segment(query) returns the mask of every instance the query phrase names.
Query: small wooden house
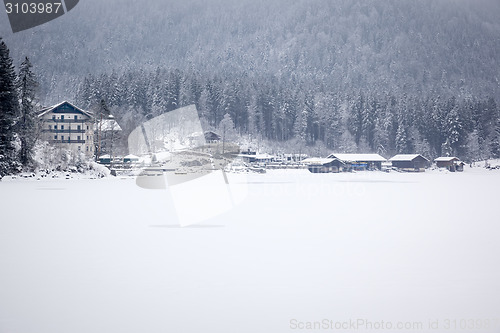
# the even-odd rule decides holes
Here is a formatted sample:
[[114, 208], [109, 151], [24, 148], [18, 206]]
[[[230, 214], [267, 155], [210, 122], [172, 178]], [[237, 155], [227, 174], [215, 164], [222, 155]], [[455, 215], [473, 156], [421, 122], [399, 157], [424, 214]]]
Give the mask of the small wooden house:
[[357, 170], [372, 170], [376, 169], [380, 170], [382, 166], [382, 162], [386, 162], [386, 159], [378, 154], [339, 154], [333, 153], [326, 158], [335, 158], [340, 160], [348, 169]]
[[111, 164], [112, 160], [111, 156], [107, 154], [105, 155], [103, 155], [99, 157], [99, 163], [102, 164]]
[[302, 163], [306, 164], [308, 169], [312, 173], [338, 173], [344, 170], [346, 166], [343, 162], [336, 158], [308, 158], [304, 160], [303, 159]]
[[420, 172], [424, 172], [429, 165], [429, 160], [421, 155], [419, 154], [398, 154], [388, 160], [392, 163], [392, 166], [405, 171]]
[[457, 172], [462, 172], [464, 168], [465, 163], [461, 161], [456, 157], [439, 157], [434, 160], [436, 163], [437, 167], [441, 168], [445, 168], [452, 172], [459, 171]]
[[136, 163], [140, 161], [139, 157], [131, 154], [128, 155], [123, 158], [123, 162], [126, 163]]
[[264, 164], [272, 162], [274, 162], [276, 157], [272, 155], [270, 155], [266, 153], [262, 154], [258, 153], [253, 153], [253, 152], [249, 154], [243, 153], [242, 153], [238, 155], [245, 163], [255, 163]]
[[204, 132], [205, 141], [208, 143], [218, 143], [220, 140], [221, 142], [221, 136], [216, 133], [212, 131], [208, 131]]

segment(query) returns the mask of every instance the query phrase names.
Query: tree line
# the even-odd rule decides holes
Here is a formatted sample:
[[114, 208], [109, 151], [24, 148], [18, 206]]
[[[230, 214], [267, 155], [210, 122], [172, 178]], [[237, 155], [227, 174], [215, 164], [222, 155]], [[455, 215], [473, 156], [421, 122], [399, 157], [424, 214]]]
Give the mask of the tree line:
[[419, 153], [429, 158], [441, 156], [457, 156], [469, 162], [500, 157], [500, 112], [494, 97], [480, 98], [472, 96], [442, 97], [437, 93], [413, 95], [387, 92], [383, 93], [362, 90], [347, 93], [322, 86], [282, 80], [274, 76], [256, 78], [233, 76], [208, 75], [193, 71], [186, 72], [175, 69], [158, 69], [152, 72], [142, 71], [129, 71], [119, 75], [115, 73], [96, 76], [88, 75], [78, 87], [77, 103], [85, 108], [96, 108], [101, 100], [105, 100], [122, 127], [125, 135], [145, 120], [186, 105], [195, 104], [205, 129], [217, 129], [225, 116], [230, 118], [242, 142], [265, 140], [268, 147], [283, 147], [290, 152], [301, 150], [317, 151], [316, 147], [322, 147], [321, 151], [379, 153], [386, 157], [399, 153]]
[[0, 177], [21, 171], [24, 168], [29, 169], [34, 167], [34, 149], [38, 136], [39, 131], [36, 110], [36, 95], [38, 84], [30, 60], [26, 57], [19, 67], [19, 72], [16, 71], [8, 48], [0, 36]]

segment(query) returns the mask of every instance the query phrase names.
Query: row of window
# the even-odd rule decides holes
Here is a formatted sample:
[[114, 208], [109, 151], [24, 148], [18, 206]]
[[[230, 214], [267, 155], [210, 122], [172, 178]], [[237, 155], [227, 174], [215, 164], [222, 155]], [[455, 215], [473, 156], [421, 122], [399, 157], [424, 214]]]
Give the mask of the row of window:
[[[87, 152], [92, 151], [92, 146], [88, 147], [90, 146], [86, 146], [86, 150]], [[81, 151], [81, 146], [78, 146], [78, 151]]]
[[[58, 127], [58, 125], [54, 125], [54, 128], [53, 129], [57, 130], [58, 129], [64, 130], [64, 125], [61, 125], [59, 129]], [[81, 130], [81, 125], [77, 125], [77, 130]], [[52, 130], [52, 126], [53, 125], [49, 125], [49, 130]], [[69, 124], [68, 129], [71, 130], [71, 125], [70, 126]], [[86, 126], [86, 129], [89, 130], [89, 126]]]
[[[61, 135], [60, 138], [60, 140], [65, 140], [65, 136], [63, 135]], [[57, 136], [56, 134], [54, 137], [54, 140], [58, 140], [59, 138], [58, 134]], [[81, 140], [81, 136], [77, 136], [77, 139], [75, 140]], [[68, 136], [67, 140], [71, 140], [71, 138], [72, 137]], [[87, 141], [89, 141], [89, 136], [87, 136]]]
[[[59, 136], [58, 135], [54, 135], [54, 140], [58, 140]], [[63, 140], [65, 140], [65, 136], [63, 135], [61, 135], [60, 139]], [[90, 137], [88, 136], [86, 136], [86, 140], [89, 141], [90, 139]], [[81, 136], [77, 136], [77, 140], [81, 140]], [[71, 138], [69, 135], [68, 140], [71, 140]]]
[[[64, 114], [63, 116], [62, 114], [60, 117], [61, 120], [64, 120], [65, 118]], [[55, 117], [57, 116], [54, 115], [52, 117], [53, 120], [60, 119]], [[77, 115], [75, 115], [74, 118], [74, 120], [78, 120], [79, 119]]]

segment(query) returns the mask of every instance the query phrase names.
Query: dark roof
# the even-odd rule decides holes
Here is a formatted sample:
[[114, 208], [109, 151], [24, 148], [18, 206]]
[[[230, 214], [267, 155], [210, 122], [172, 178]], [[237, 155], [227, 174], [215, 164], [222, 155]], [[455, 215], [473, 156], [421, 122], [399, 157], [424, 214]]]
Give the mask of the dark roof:
[[56, 111], [60, 109], [64, 109], [64, 112], [77, 113], [83, 114], [87, 116], [92, 118], [94, 117], [92, 113], [79, 108], [69, 102], [65, 101], [64, 101], [60, 103], [49, 107], [43, 108], [38, 115], [38, 117], [41, 117], [50, 112], [52, 112]]
[[344, 162], [384, 162], [387, 160], [386, 159], [378, 154], [357, 154], [333, 153], [327, 156], [327, 158], [336, 158]]
[[212, 131], [205, 131], [204, 134], [205, 140], [209, 141], [220, 140], [221, 138], [221, 136]]

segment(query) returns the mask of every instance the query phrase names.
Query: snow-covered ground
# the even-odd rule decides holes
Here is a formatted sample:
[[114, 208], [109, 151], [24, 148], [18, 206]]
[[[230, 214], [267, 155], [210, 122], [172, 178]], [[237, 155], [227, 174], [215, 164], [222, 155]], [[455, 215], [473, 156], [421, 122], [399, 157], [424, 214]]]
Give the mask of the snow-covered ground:
[[[247, 196], [236, 208], [192, 227], [178, 227], [173, 196], [164, 190], [147, 190], [136, 186], [134, 178], [74, 179], [4, 179], [0, 184], [0, 333], [216, 332], [373, 331], [391, 328], [393, 332], [499, 332], [491, 327], [494, 320], [500, 321], [500, 214], [499, 205], [500, 171], [467, 167], [464, 173], [451, 173], [434, 170], [419, 174], [368, 172], [349, 174], [312, 174], [305, 170], [279, 170], [247, 175]], [[229, 182], [241, 183], [240, 175], [230, 175]], [[193, 211], [203, 206], [193, 204]], [[317, 330], [307, 330], [309, 324]]]

